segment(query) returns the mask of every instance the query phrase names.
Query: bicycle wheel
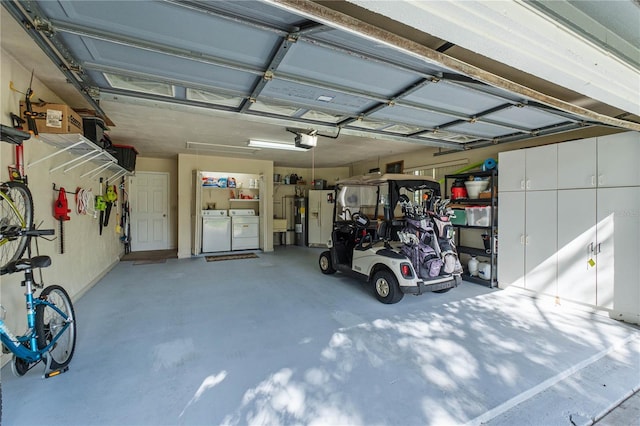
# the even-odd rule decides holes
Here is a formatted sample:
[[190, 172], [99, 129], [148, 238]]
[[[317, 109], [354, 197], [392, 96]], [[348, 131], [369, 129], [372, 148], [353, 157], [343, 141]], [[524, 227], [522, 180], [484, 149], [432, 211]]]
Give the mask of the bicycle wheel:
[[25, 235], [20, 236], [10, 235], [3, 231], [19, 228], [20, 230], [31, 229], [33, 222], [33, 205], [32, 196], [27, 186], [18, 182], [5, 182], [0, 185], [0, 235], [0, 269], [4, 269], [8, 263], [20, 259], [27, 247], [29, 242], [29, 237]]
[[63, 368], [68, 365], [74, 353], [76, 336], [76, 327], [73, 307], [70, 299], [66, 291], [62, 287], [55, 285], [45, 287], [39, 298], [44, 299], [53, 304], [65, 314], [69, 318], [66, 319], [50, 306], [43, 304], [36, 305], [36, 330], [38, 347], [41, 349], [45, 347], [61, 332], [64, 325], [69, 321], [70, 325], [58, 339], [47, 355], [51, 357], [51, 369], [56, 369]]

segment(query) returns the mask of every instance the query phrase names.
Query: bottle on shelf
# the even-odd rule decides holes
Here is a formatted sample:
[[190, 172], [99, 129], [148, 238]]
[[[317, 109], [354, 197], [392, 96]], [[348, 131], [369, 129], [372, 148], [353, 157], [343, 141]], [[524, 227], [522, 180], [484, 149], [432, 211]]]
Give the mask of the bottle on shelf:
[[479, 266], [479, 262], [476, 257], [474, 254], [468, 262], [468, 266], [469, 274], [472, 276], [478, 276]]

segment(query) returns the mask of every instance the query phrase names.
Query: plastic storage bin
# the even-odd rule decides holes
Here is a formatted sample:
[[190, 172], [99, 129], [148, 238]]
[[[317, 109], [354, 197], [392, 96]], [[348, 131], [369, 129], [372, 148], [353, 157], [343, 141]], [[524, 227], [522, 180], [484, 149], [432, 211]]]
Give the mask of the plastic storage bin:
[[483, 226], [487, 227], [491, 225], [490, 223], [491, 215], [491, 206], [485, 206], [483, 207], [465, 207], [466, 212], [467, 224], [470, 226]]
[[103, 132], [108, 129], [103, 120], [97, 117], [83, 117], [83, 133], [85, 137], [100, 147], [104, 149], [110, 149], [112, 145], [109, 136]]
[[134, 171], [136, 164], [136, 158], [138, 153], [136, 149], [131, 146], [119, 145], [113, 145], [114, 156], [117, 160], [119, 165], [129, 171]]
[[464, 209], [453, 209], [453, 211], [455, 215], [451, 217], [451, 223], [454, 225], [467, 225], [467, 217], [466, 210]]

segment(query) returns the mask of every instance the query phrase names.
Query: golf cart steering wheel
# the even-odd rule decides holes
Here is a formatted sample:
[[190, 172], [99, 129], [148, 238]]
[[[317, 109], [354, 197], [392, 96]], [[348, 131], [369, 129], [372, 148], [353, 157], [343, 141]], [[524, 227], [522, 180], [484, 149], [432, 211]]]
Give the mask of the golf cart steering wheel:
[[368, 227], [370, 223], [370, 219], [364, 214], [359, 212], [356, 212], [352, 214], [352, 219], [356, 227], [360, 229], [364, 229]]

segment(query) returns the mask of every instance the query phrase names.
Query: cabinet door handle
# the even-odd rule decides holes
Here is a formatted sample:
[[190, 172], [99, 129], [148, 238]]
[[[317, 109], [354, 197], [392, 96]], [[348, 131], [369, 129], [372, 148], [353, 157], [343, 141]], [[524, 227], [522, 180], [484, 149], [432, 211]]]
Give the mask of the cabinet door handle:
[[525, 245], [529, 245], [530, 239], [528, 235], [527, 235], [525, 239]]
[[603, 185], [604, 179], [602, 174], [598, 175], [598, 185]]
[[525, 180], [521, 180], [520, 186], [523, 191], [525, 188]]
[[521, 235], [520, 237], [520, 241], [521, 245], [524, 245], [525, 243], [525, 239], [524, 235]]
[[601, 243], [598, 243], [597, 247], [597, 251], [596, 254], [602, 253], [601, 252]]
[[530, 180], [527, 180], [526, 183], [526, 189], [530, 189], [531, 188], [531, 184]]
[[588, 252], [589, 254], [593, 254], [594, 252], [594, 243], [592, 242], [587, 246]]
[[591, 186], [596, 186], [596, 180], [595, 175], [592, 175], [591, 178]]

